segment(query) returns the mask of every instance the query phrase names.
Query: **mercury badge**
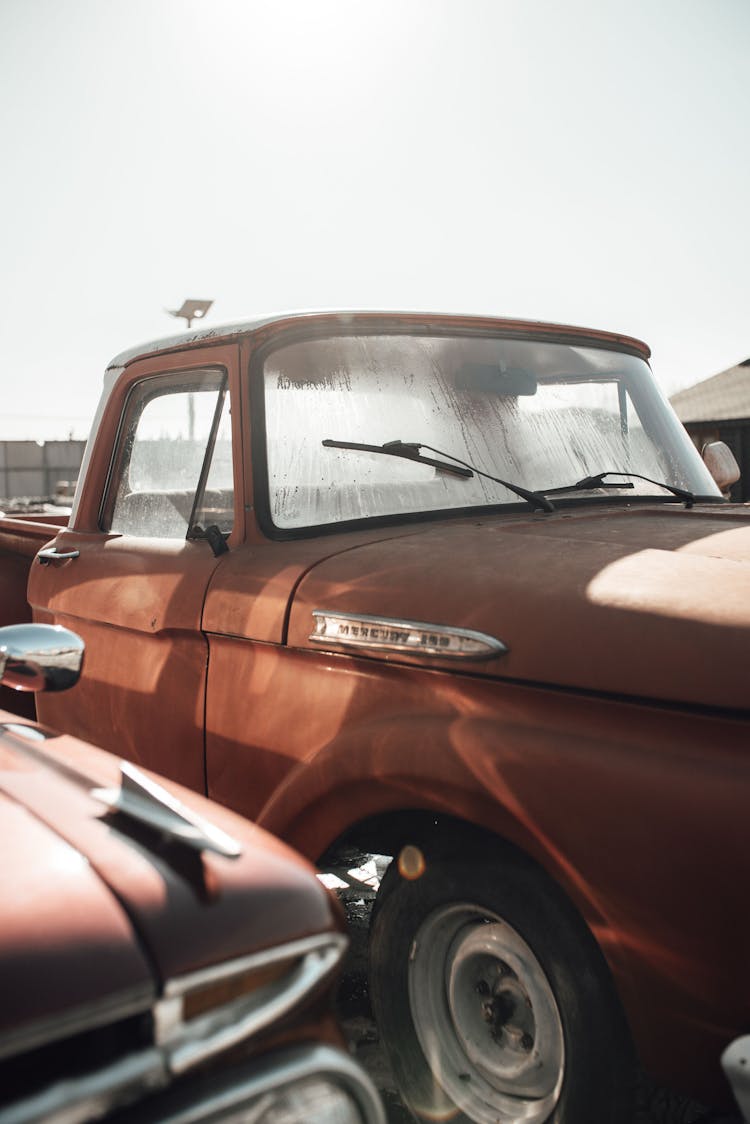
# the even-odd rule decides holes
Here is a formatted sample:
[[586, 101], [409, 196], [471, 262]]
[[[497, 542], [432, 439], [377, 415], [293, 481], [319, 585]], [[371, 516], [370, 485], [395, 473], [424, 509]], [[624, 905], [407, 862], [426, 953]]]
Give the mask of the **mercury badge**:
[[506, 645], [494, 637], [477, 631], [439, 624], [316, 609], [311, 611], [315, 621], [315, 628], [308, 640], [322, 645], [333, 644], [354, 648], [408, 654], [420, 654], [457, 659], [491, 659], [508, 651]]

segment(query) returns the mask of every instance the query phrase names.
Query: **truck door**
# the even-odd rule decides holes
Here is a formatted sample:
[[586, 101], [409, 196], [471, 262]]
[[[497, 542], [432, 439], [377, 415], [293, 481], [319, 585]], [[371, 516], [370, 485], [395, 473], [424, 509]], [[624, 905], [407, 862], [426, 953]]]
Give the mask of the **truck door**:
[[91, 741], [198, 790], [205, 791], [204, 738], [207, 643], [200, 626], [206, 588], [226, 548], [242, 536], [241, 467], [232, 446], [239, 448], [238, 409], [230, 409], [236, 398], [236, 347], [215, 347], [140, 360], [125, 368], [111, 391], [85, 465], [85, 476], [69, 527], [32, 564], [28, 595], [35, 618], [62, 624], [80, 633], [86, 644], [84, 672], [77, 686], [63, 696], [39, 698], [40, 718], [49, 725]]

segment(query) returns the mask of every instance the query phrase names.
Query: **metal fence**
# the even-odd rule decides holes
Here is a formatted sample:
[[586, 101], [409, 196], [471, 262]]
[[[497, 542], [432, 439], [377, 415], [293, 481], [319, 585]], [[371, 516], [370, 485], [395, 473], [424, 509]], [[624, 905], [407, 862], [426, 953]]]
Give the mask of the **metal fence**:
[[23, 498], [50, 499], [56, 495], [60, 481], [66, 481], [73, 485], [77, 478], [83, 456], [86, 442], [81, 440], [39, 442], [31, 441], [0, 441], [0, 498], [5, 500]]

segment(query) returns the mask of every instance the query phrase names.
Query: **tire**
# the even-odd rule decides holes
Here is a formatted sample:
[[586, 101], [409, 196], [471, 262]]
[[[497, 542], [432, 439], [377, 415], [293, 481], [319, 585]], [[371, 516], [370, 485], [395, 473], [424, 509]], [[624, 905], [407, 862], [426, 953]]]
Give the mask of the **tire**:
[[555, 883], [539, 868], [510, 847], [494, 856], [462, 861], [444, 858], [405, 864], [394, 859], [382, 883], [373, 914], [370, 944], [370, 987], [375, 1019], [403, 1101], [418, 1119], [486, 1124], [631, 1124], [634, 1064], [631, 1042], [607, 966], [588, 928]]

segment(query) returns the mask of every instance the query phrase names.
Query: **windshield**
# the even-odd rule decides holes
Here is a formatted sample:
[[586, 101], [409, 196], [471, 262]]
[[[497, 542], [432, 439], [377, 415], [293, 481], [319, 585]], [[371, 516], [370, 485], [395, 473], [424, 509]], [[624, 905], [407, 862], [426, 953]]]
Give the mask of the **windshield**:
[[[417, 442], [474, 465], [481, 471], [533, 491], [564, 486], [600, 472], [634, 472], [697, 494], [719, 499], [719, 491], [641, 358], [610, 350], [553, 343], [464, 336], [380, 335], [320, 337], [279, 347], [267, 356], [264, 366], [265, 406], [270, 513], [278, 528], [300, 528], [373, 517], [518, 503], [518, 497], [502, 484], [478, 475], [464, 478], [428, 465], [372, 452], [323, 446], [324, 440], [379, 445], [392, 441]], [[608, 496], [668, 496], [659, 486], [633, 478], [605, 491]], [[602, 489], [588, 489], [587, 497], [605, 494]]]

